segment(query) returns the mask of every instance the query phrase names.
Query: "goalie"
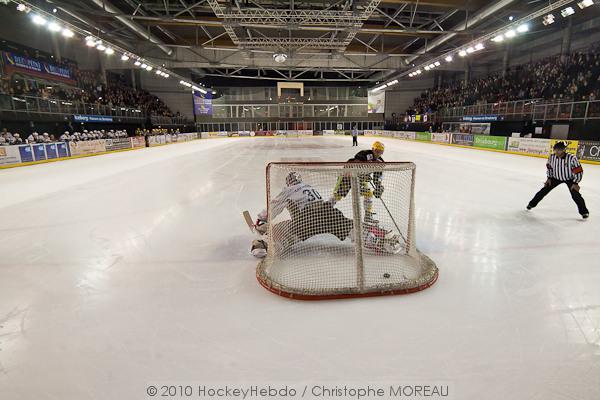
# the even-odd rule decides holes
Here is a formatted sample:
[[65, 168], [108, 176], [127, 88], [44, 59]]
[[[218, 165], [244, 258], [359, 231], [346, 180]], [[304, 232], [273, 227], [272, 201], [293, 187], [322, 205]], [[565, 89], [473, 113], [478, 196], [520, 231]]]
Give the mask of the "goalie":
[[[367, 224], [376, 224], [379, 222], [373, 219], [373, 197], [381, 198], [384, 188], [382, 184], [382, 172], [374, 172], [371, 174], [366, 174], [359, 177], [360, 189], [360, 194], [364, 200], [364, 222]], [[384, 162], [381, 156], [384, 154], [384, 146], [382, 142], [377, 141], [373, 143], [371, 150], [363, 150], [359, 152], [351, 159], [347, 162]], [[340, 176], [337, 181], [333, 195], [330, 201], [334, 204], [347, 196], [351, 188], [351, 180], [349, 176]]]
[[[321, 196], [316, 189], [302, 181], [300, 175], [296, 172], [290, 172], [286, 178], [286, 186], [278, 196], [271, 202], [271, 219], [276, 218], [284, 209], [288, 209], [291, 219], [275, 224], [271, 231], [273, 241], [282, 247], [278, 251], [284, 250], [315, 235], [328, 233], [334, 235], [341, 241], [349, 237], [354, 242], [353, 220], [348, 218], [339, 210], [335, 208], [332, 203], [323, 201]], [[401, 249], [399, 237], [381, 228], [371, 226], [364, 229], [362, 236], [366, 247], [378, 253], [397, 253]], [[263, 240], [253, 240], [251, 252], [255, 257], [264, 258], [267, 253], [267, 243]], [[267, 208], [259, 214], [255, 227], [256, 231], [264, 235], [267, 231]]]
[[[342, 241], [352, 235], [353, 221], [345, 217], [341, 211], [335, 208], [330, 203], [323, 201], [321, 196], [315, 188], [303, 182], [301, 176], [296, 172], [290, 172], [286, 178], [286, 185], [280, 194], [272, 200], [270, 210], [272, 219], [276, 218], [284, 209], [288, 209], [291, 219], [277, 223], [273, 227], [271, 233], [275, 242], [281, 244], [283, 249], [288, 248], [315, 235], [327, 233], [332, 234]], [[267, 209], [264, 209], [258, 216], [255, 226], [256, 231], [263, 235], [267, 232], [267, 222], [268, 218]], [[268, 245], [262, 240], [253, 240], [251, 252], [255, 257], [265, 257]]]

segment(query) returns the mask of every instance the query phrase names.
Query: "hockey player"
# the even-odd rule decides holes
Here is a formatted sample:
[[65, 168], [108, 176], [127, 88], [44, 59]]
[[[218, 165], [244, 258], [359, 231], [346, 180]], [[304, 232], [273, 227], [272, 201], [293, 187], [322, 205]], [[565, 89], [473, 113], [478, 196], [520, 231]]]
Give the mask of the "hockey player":
[[[341, 211], [334, 208], [332, 204], [324, 201], [316, 189], [305, 183], [297, 172], [290, 172], [286, 178], [286, 185], [280, 194], [275, 197], [272, 201], [270, 210], [272, 219], [279, 215], [284, 209], [288, 209], [291, 219], [277, 223], [273, 227], [271, 233], [276, 242], [281, 242], [284, 249], [290, 247], [315, 235], [326, 233], [332, 234], [342, 241], [351, 236], [353, 221], [345, 217]], [[266, 242], [262, 240], [253, 240], [251, 252], [255, 257], [265, 257], [267, 249]], [[258, 232], [262, 234], [266, 233], [268, 216], [266, 208], [259, 213], [255, 227]]]
[[532, 200], [528, 203], [527, 207], [528, 211], [537, 206], [540, 201], [551, 191], [560, 184], [565, 183], [569, 189], [572, 199], [576, 203], [579, 212], [583, 219], [587, 219], [590, 216], [584, 200], [580, 193], [579, 183], [581, 182], [583, 175], [583, 169], [576, 156], [566, 152], [566, 145], [562, 142], [557, 142], [554, 146], [554, 153], [549, 156], [547, 163], [547, 178], [543, 188], [536, 193]]
[[[375, 224], [379, 221], [373, 220], [373, 197], [379, 198], [382, 196], [384, 188], [382, 182], [382, 172], [373, 172], [375, 173], [363, 175], [359, 177], [360, 189], [360, 194], [364, 200], [364, 222], [368, 224]], [[377, 141], [372, 144], [372, 149], [359, 151], [354, 157], [348, 160], [348, 162], [385, 162], [382, 158], [384, 151], [384, 146], [382, 142]], [[351, 188], [351, 178], [348, 176], [340, 176], [337, 181], [332, 198], [329, 201], [334, 204], [344, 198], [349, 192]]]

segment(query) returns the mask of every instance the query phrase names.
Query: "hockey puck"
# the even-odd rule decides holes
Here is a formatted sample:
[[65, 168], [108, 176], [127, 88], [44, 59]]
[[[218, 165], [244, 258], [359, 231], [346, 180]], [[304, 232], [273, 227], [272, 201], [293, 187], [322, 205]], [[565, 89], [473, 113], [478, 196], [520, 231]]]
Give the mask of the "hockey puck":
[[383, 276], [385, 278], [390, 278], [390, 274], [388, 273], [384, 273]]

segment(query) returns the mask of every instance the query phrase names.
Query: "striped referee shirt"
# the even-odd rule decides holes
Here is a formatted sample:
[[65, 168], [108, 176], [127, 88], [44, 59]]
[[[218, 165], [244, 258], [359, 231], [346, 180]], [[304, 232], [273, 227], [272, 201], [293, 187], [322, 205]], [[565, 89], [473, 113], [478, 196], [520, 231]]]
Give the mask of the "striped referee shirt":
[[577, 157], [569, 153], [565, 153], [565, 157], [561, 158], [552, 153], [547, 162], [547, 177], [556, 179], [562, 181], [572, 181], [575, 183], [579, 183], [582, 179], [583, 173], [583, 169]]

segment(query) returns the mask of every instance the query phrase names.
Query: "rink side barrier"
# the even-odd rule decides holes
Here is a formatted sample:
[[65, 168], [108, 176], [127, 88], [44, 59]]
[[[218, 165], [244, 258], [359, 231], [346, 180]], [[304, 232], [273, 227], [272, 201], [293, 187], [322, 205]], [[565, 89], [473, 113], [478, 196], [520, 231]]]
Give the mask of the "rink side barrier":
[[365, 130], [363, 135], [373, 137], [386, 137], [404, 140], [412, 140], [427, 143], [489, 151], [533, 157], [546, 158], [551, 154], [554, 144], [559, 141], [566, 142], [567, 146], [567, 152], [577, 156], [582, 163], [591, 164], [600, 164], [600, 142], [595, 141], [562, 140], [496, 136], [455, 133], [440, 133], [397, 131], [375, 130]]
[[[4, 169], [30, 165], [101, 155], [127, 151], [143, 149], [150, 146], [146, 144], [146, 140], [155, 136], [143, 137], [137, 136], [135, 137], [108, 139], [104, 139], [80, 142], [60, 142], [40, 144], [32, 144], [8, 146], [0, 146], [0, 169]], [[164, 139], [165, 144], [183, 143], [192, 140], [196, 140], [200, 138], [200, 134], [196, 132], [192, 133], [176, 134], [170, 135], [169, 142]], [[167, 136], [165, 135], [155, 135], [158, 136]]]

